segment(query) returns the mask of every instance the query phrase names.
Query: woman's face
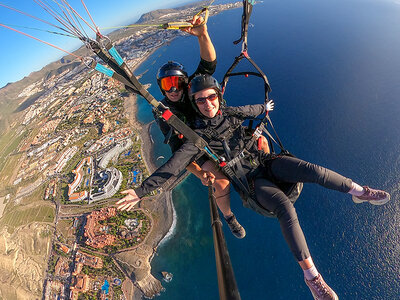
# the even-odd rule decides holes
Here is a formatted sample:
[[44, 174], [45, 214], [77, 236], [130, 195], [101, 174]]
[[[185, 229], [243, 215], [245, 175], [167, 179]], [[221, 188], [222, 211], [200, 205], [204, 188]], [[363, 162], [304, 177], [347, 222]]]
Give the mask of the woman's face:
[[194, 96], [194, 100], [200, 112], [205, 116], [209, 118], [214, 118], [217, 113], [219, 109], [219, 101], [217, 92], [214, 89], [210, 88], [197, 92]]

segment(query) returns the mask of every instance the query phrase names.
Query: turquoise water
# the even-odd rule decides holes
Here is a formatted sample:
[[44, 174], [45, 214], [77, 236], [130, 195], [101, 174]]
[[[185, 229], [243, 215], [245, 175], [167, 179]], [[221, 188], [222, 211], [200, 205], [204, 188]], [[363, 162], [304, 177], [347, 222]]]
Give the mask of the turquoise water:
[[[254, 6], [249, 37], [249, 54], [267, 74], [273, 90], [269, 97], [275, 100], [276, 108], [271, 115], [285, 145], [300, 158], [331, 168], [360, 183], [383, 188], [392, 193], [392, 202], [382, 207], [353, 204], [349, 196], [311, 185], [306, 185], [296, 207], [316, 266], [341, 299], [400, 299], [400, 217], [399, 212], [400, 152], [400, 101], [400, 6], [396, 1], [374, 0], [321, 1], [313, 0], [284, 1], [271, 0]], [[161, 279], [160, 271], [173, 272], [173, 281], [163, 284], [166, 289], [158, 299], [219, 299], [206, 189], [195, 178], [188, 178], [173, 194], [178, 220], [175, 235], [160, 247], [152, 263], [153, 274]], [[303, 280], [302, 273], [285, 244], [276, 220], [264, 218], [242, 207], [238, 195], [232, 194], [232, 208], [248, 233], [244, 240], [236, 240], [224, 226], [225, 234], [242, 299], [311, 299], [311, 295]], [[219, 80], [241, 49], [231, 43], [239, 37], [241, 10], [236, 8], [209, 19], [208, 27], [218, 54], [218, 65], [216, 76]], [[136, 73], [149, 70], [141, 79], [142, 83], [152, 82], [150, 93], [161, 99], [154, 77], [157, 67], [169, 60], [177, 60], [186, 66], [189, 73], [194, 71], [198, 62], [198, 49], [191, 50], [198, 42], [193, 38], [179, 38], [167, 46], [156, 51], [140, 68]], [[231, 79], [225, 98], [233, 105], [261, 102], [262, 87], [257, 80], [244, 79]], [[153, 120], [147, 103], [140, 101], [139, 116], [143, 122]], [[162, 145], [156, 149], [155, 157], [168, 153], [169, 147]], [[159, 131], [154, 127], [152, 132], [156, 140], [162, 140]]]

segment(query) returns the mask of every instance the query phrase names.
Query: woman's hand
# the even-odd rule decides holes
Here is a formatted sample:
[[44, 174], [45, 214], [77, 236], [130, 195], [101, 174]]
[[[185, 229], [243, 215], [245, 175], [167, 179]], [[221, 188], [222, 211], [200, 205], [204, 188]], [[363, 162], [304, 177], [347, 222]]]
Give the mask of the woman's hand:
[[117, 209], [121, 210], [125, 210], [129, 211], [130, 210], [141, 200], [133, 189], [128, 189], [130, 190], [125, 190], [120, 193], [123, 194], [127, 194], [125, 197], [116, 202], [116, 204], [119, 204], [117, 208]]
[[267, 114], [270, 110], [271, 112], [274, 108], [274, 102], [275, 101], [271, 100], [267, 102], [266, 104], [266, 108]]
[[210, 182], [211, 183], [214, 183], [215, 181], [215, 175], [212, 173], [208, 171], [203, 171], [202, 169], [202, 172], [201, 177], [199, 177], [203, 185], [208, 186]]

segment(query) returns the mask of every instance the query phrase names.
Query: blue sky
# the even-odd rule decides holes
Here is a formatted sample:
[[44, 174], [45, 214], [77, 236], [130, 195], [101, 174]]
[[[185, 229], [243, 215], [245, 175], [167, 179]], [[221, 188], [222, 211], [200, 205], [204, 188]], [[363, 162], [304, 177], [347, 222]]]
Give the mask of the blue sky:
[[[0, 49], [0, 65], [2, 68], [0, 75], [0, 88], [4, 86], [9, 82], [14, 82], [19, 80], [28, 75], [33, 71], [39, 70], [44, 66], [49, 63], [56, 60], [65, 55], [64, 53], [49, 46], [0, 26], [0, 37], [2, 41]], [[190, 2], [195, 2], [188, 0], [122, 0], [114, 1], [84, 0], [97, 26], [101, 28], [118, 25], [124, 25], [132, 23], [138, 19], [142, 14], [158, 8], [166, 8], [175, 7]], [[0, 23], [7, 25], [13, 25], [29, 27], [55, 31], [60, 31], [60, 30], [29, 17], [10, 10], [0, 6]], [[56, 45], [68, 51], [75, 50], [83, 44], [72, 38], [35, 30], [18, 27], [14, 28]], [[57, 25], [59, 24], [46, 12], [37, 4], [32, 0], [0, 0], [0, 3], [13, 7]], [[86, 20], [90, 20], [86, 13], [80, 0], [68, 0], [68, 3]], [[54, 0], [41, 0], [54, 6]], [[94, 36], [94, 32], [90, 32], [90, 36]]]

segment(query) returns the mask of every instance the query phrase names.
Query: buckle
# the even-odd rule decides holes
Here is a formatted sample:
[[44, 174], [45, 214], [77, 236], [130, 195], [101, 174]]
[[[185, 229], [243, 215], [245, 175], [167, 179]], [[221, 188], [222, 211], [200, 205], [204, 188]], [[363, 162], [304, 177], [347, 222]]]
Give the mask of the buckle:
[[261, 131], [260, 127], [257, 127], [254, 132], [253, 135], [257, 140], [262, 134], [262, 129]]

